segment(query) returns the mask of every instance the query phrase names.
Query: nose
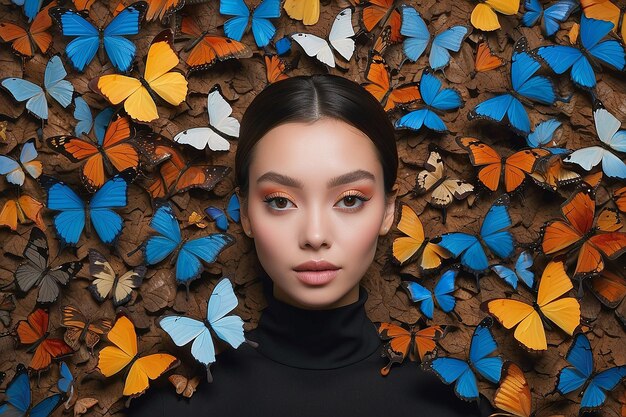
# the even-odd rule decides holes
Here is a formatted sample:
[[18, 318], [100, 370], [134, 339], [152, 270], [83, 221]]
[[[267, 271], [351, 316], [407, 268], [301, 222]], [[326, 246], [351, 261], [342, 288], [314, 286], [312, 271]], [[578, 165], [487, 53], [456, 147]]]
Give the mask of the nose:
[[302, 219], [303, 223], [301, 226], [300, 247], [303, 249], [311, 249], [318, 250], [322, 248], [329, 248], [331, 245], [331, 230], [330, 220], [322, 208], [316, 207], [310, 207], [306, 212]]

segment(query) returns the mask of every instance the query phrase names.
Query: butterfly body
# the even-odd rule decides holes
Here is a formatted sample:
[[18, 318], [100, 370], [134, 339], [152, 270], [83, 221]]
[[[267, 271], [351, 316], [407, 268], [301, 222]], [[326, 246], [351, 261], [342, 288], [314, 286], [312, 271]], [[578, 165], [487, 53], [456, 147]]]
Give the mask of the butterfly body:
[[220, 14], [234, 16], [224, 23], [224, 31], [227, 36], [237, 41], [241, 40], [249, 25], [251, 26], [255, 42], [259, 48], [266, 47], [276, 34], [276, 29], [269, 19], [279, 18], [281, 9], [280, 0], [263, 0], [251, 13], [250, 10], [243, 0], [220, 0]]
[[420, 311], [429, 319], [433, 319], [435, 301], [444, 313], [448, 313], [454, 310], [456, 303], [455, 297], [451, 294], [455, 291], [455, 281], [458, 270], [451, 269], [444, 272], [435, 287], [432, 293], [422, 285], [412, 281], [407, 281], [403, 282], [403, 286], [406, 290], [412, 302], [420, 303]]

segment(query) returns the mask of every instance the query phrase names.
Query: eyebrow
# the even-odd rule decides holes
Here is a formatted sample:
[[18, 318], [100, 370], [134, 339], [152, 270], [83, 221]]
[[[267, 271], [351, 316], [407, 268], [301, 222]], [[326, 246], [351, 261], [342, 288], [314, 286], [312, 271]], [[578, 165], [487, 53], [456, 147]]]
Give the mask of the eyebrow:
[[[369, 171], [359, 169], [342, 175], [331, 178], [327, 183], [327, 187], [331, 188], [365, 179], [375, 181], [375, 176]], [[257, 179], [257, 184], [266, 181], [278, 183], [290, 187], [302, 189], [304, 186], [302, 182], [294, 178], [272, 171], [268, 171]]]

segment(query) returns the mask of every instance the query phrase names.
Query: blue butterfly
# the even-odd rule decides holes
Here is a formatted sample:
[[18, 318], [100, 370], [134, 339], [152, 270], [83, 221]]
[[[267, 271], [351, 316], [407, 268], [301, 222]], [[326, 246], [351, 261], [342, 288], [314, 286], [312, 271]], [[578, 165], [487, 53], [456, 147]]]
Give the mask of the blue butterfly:
[[24, 10], [24, 14], [28, 17], [30, 23], [39, 12], [42, 6], [43, 0], [11, 0], [15, 5], [22, 6]]
[[425, 287], [413, 281], [404, 281], [403, 284], [413, 302], [420, 303], [420, 311], [429, 319], [433, 320], [434, 306], [435, 299], [442, 311], [448, 313], [454, 310], [456, 302], [455, 298], [452, 294], [455, 289], [455, 280], [458, 270], [454, 269], [449, 269], [443, 273], [436, 285], [432, 293]]
[[78, 71], [83, 72], [86, 66], [91, 62], [102, 45], [113, 66], [120, 71], [125, 72], [129, 71], [133, 62], [136, 51], [136, 45], [123, 36], [135, 35], [139, 33], [140, 25], [148, 6], [146, 2], [141, 1], [132, 4], [124, 9], [103, 29], [98, 28], [88, 21], [78, 12], [67, 8], [57, 7], [51, 9], [50, 14], [61, 27], [64, 36], [77, 37], [68, 43], [65, 50], [66, 55], [73, 67]]
[[[402, 17], [401, 34], [406, 37], [403, 44], [403, 50], [408, 59], [414, 62], [420, 58], [426, 49], [431, 38], [426, 24], [418, 12], [413, 7], [406, 5], [401, 6]], [[446, 67], [450, 61], [450, 55], [449, 51], [458, 52], [462, 43], [469, 31], [467, 27], [458, 25], [448, 29], [435, 36], [432, 41], [429, 58], [429, 65], [435, 71]]]
[[508, 284], [515, 289], [517, 289], [518, 280], [522, 282], [530, 289], [534, 288], [535, 278], [535, 274], [529, 269], [533, 264], [533, 259], [529, 252], [523, 251], [519, 256], [515, 264], [515, 269], [513, 270], [502, 265], [494, 265], [490, 267], [494, 272]]
[[169, 205], [162, 205], [156, 211], [149, 226], [159, 233], [148, 238], [144, 245], [144, 253], [146, 264], [151, 265], [159, 263], [171, 254], [176, 253], [172, 260], [176, 259], [176, 282], [185, 285], [188, 291], [190, 283], [199, 277], [203, 269], [201, 261], [208, 263], [213, 263], [222, 250], [234, 243], [234, 238], [228, 234], [216, 233], [190, 240], [183, 240], [177, 218]]
[[[256, 44], [259, 48], [267, 46], [276, 34], [276, 29], [269, 19], [280, 17], [280, 0], [264, 0], [253, 10], [251, 18], [252, 30]], [[236, 16], [224, 22], [224, 31], [227, 37], [240, 42], [248, 26], [250, 19], [250, 10], [243, 0], [220, 0], [220, 14]]]
[[128, 184], [135, 178], [136, 172], [132, 169], [127, 169], [108, 180], [93, 196], [87, 204], [66, 184], [52, 177], [44, 176], [40, 177], [40, 183], [47, 191], [47, 206], [50, 210], [59, 211], [54, 218], [54, 225], [62, 246], [76, 246], [87, 222], [91, 224], [102, 242], [106, 244], [114, 244], [122, 231], [123, 223], [123, 218], [112, 209], [127, 206], [127, 192]]
[[79, 96], [74, 99], [74, 104], [75, 108], [73, 116], [77, 121], [75, 128], [75, 136], [78, 137], [82, 136], [83, 134], [88, 135], [92, 128], [94, 128], [94, 132], [99, 144], [101, 145], [107, 128], [114, 114], [114, 109], [111, 107], [107, 107], [98, 114], [95, 119], [93, 118], [90, 107], [82, 97]]
[[74, 393], [74, 385], [75, 381], [73, 376], [69, 368], [65, 362], [61, 361], [59, 366], [60, 368], [60, 378], [57, 383], [58, 389], [67, 396], [66, 405], [69, 405]]
[[527, 113], [519, 98], [524, 98], [547, 105], [552, 105], [558, 100], [551, 80], [544, 76], [533, 76], [541, 67], [539, 62], [527, 52], [528, 47], [526, 38], [520, 38], [515, 45], [512, 58], [511, 71], [511, 80], [513, 92], [499, 95], [478, 104], [468, 115], [468, 119], [472, 120], [479, 117], [501, 122], [506, 115], [509, 124], [514, 130], [525, 135], [530, 134], [530, 121]]
[[563, 154], [571, 152], [570, 150], [563, 148], [551, 147], [554, 143], [553, 136], [556, 130], [561, 126], [561, 122], [555, 119], [549, 119], [536, 125], [534, 130], [526, 136], [526, 142], [529, 147], [534, 148], [542, 148], [554, 154]]
[[557, 378], [557, 385], [556, 390], [564, 396], [571, 392], [578, 391], [585, 385], [580, 405], [580, 414], [598, 409], [603, 406], [607, 398], [607, 392], [613, 390], [626, 376], [626, 365], [616, 366], [594, 374], [593, 355], [589, 340], [585, 334], [579, 333], [575, 337], [573, 342], [566, 356], [566, 360], [573, 366], [564, 367], [560, 372]]
[[23, 144], [20, 154], [19, 161], [17, 161], [10, 157], [2, 155], [0, 155], [0, 175], [6, 175], [7, 182], [20, 186], [24, 184], [27, 172], [34, 179], [38, 178], [42, 173], [42, 165], [41, 161], [36, 160], [38, 153], [35, 146], [35, 139], [31, 139]]
[[211, 383], [210, 365], [216, 361], [214, 343], [212, 337], [212, 333], [235, 348], [239, 347], [245, 340], [243, 328], [243, 320], [237, 316], [225, 316], [238, 305], [238, 301], [229, 278], [222, 278], [214, 288], [208, 302], [206, 319], [198, 320], [182, 316], [165, 316], [159, 320], [159, 326], [168, 333], [177, 346], [184, 346], [193, 340], [191, 352], [195, 359], [207, 367], [207, 380]]
[[62, 394], [54, 394], [42, 400], [31, 408], [32, 403], [30, 383], [26, 367], [22, 364], [18, 364], [14, 378], [9, 383], [5, 392], [5, 401], [0, 406], [0, 416], [15, 417], [49, 417], [61, 403], [63, 399]]
[[66, 71], [59, 56], [55, 54], [48, 62], [45, 70], [44, 79], [44, 88], [29, 81], [19, 78], [12, 77], [3, 79], [0, 84], [9, 91], [17, 101], [21, 102], [26, 101], [26, 109], [40, 119], [47, 120], [48, 116], [48, 102], [46, 96], [47, 93], [65, 108], [72, 102], [74, 87], [69, 81], [64, 79], [67, 75]]
[[541, 27], [543, 34], [547, 37], [552, 37], [559, 29], [561, 23], [568, 19], [570, 15], [579, 5], [573, 0], [560, 0], [548, 7], [544, 10], [539, 0], [525, 0], [524, 4], [526, 11], [522, 18], [522, 24], [527, 27], [534, 27], [541, 19]]
[[275, 42], [275, 47], [278, 55], [281, 56], [288, 54], [291, 50], [292, 44], [291, 40], [288, 35], [283, 37]]
[[506, 194], [496, 200], [484, 218], [479, 237], [461, 232], [442, 234], [439, 245], [453, 254], [455, 258], [460, 256], [461, 265], [475, 273], [484, 272], [489, 266], [488, 259], [483, 245], [500, 258], [510, 258], [514, 252], [514, 240], [512, 235], [507, 229], [513, 225], [508, 210], [509, 198]]
[[562, 74], [571, 68], [570, 75], [573, 82], [580, 87], [590, 89], [596, 87], [596, 78], [590, 60], [597, 60], [620, 71], [625, 69], [626, 61], [624, 49], [619, 41], [611, 39], [600, 42], [613, 28], [613, 23], [606, 21], [588, 18], [583, 14], [581, 18], [580, 28], [579, 47], [559, 45], [551, 45], [538, 48], [537, 53], [550, 67], [556, 74]]
[[490, 317], [486, 317], [476, 328], [472, 337], [469, 352], [469, 362], [460, 359], [447, 357], [439, 357], [424, 362], [424, 367], [435, 372], [444, 383], [449, 384], [456, 382], [455, 387], [455, 393], [462, 399], [467, 401], [478, 400], [479, 396], [476, 373], [495, 384], [500, 382], [504, 362], [500, 356], [490, 356], [498, 348], [490, 329], [494, 320]]
[[237, 224], [240, 220], [240, 203], [237, 194], [233, 194], [230, 198], [225, 212], [217, 207], [211, 206], [207, 207], [205, 211], [210, 218], [215, 222], [218, 229], [224, 231], [228, 229], [229, 224], [228, 220], [227, 215]]
[[426, 103], [426, 108], [418, 109], [410, 112], [396, 121], [395, 128], [407, 128], [413, 130], [418, 130], [425, 126], [430, 129], [439, 132], [444, 132], [448, 130], [443, 120], [434, 111], [441, 111], [458, 109], [464, 104], [460, 94], [457, 90], [451, 88], [441, 89], [442, 85], [440, 80], [428, 71], [424, 71], [419, 86], [422, 99]]

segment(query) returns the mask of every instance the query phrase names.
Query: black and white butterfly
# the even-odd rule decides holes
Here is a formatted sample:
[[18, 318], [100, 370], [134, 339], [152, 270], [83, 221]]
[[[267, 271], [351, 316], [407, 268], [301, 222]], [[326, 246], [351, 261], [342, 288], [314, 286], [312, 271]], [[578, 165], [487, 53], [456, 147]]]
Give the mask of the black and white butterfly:
[[29, 240], [24, 250], [23, 256], [27, 261], [18, 266], [14, 274], [15, 282], [16, 287], [22, 292], [27, 292], [36, 285], [39, 289], [37, 302], [43, 304], [52, 303], [57, 300], [60, 292], [60, 287], [68, 284], [70, 280], [75, 277], [82, 267], [82, 263], [77, 261], [65, 263], [59, 266], [53, 267], [49, 264], [49, 251], [48, 242], [45, 234], [41, 229], [34, 227], [31, 232]]

